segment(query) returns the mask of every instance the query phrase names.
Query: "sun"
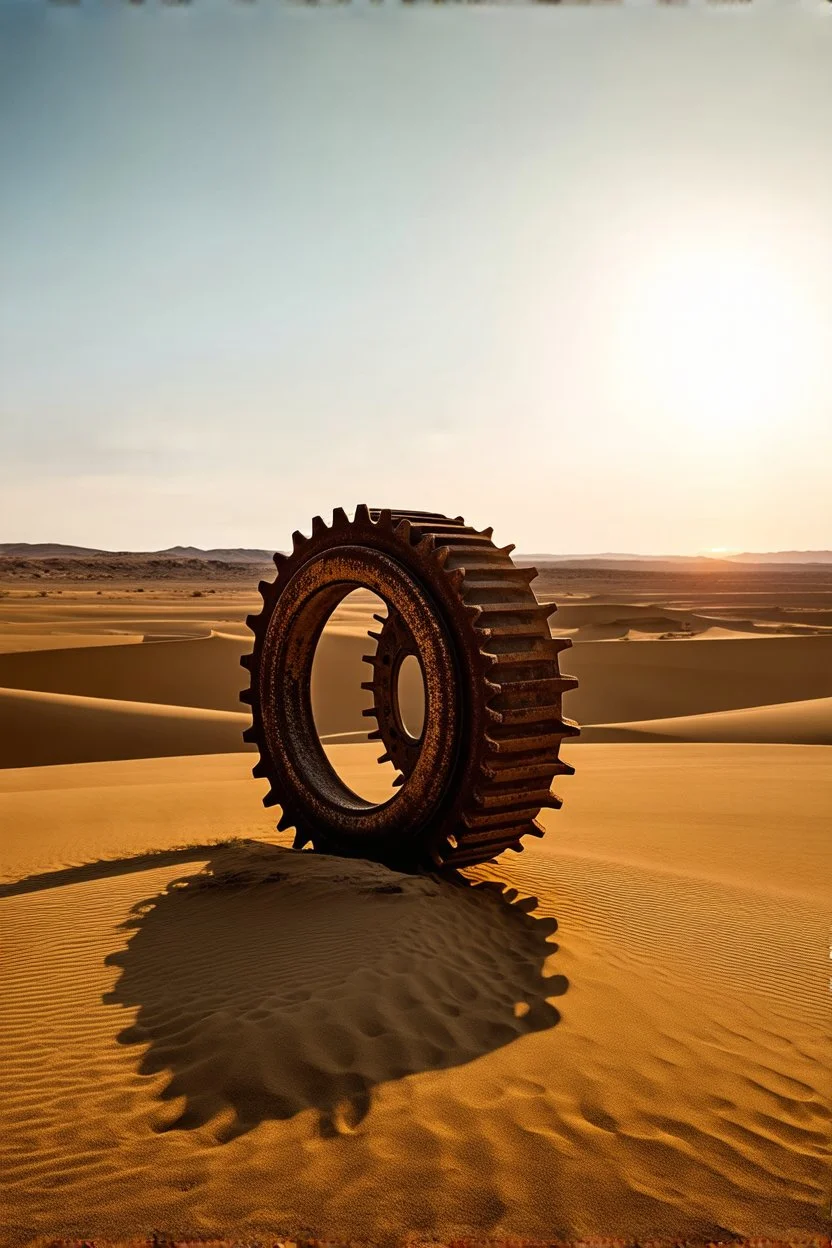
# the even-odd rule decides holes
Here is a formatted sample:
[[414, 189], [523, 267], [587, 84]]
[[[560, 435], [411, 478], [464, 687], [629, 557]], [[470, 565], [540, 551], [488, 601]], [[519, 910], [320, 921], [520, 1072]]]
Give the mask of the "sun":
[[805, 378], [804, 361], [808, 313], [787, 274], [779, 269], [775, 258], [735, 244], [686, 246], [654, 258], [656, 263], [643, 274], [633, 313], [640, 341], [639, 362], [642, 379], [656, 407], [715, 440], [728, 439], [774, 423], [785, 425]]

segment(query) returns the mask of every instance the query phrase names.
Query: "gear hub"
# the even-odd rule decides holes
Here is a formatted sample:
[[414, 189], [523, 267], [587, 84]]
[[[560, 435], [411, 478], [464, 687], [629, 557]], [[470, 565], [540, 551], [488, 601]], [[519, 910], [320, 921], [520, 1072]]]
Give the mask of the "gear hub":
[[[523, 836], [544, 834], [535, 817], [543, 807], [560, 807], [561, 800], [549, 791], [554, 776], [574, 771], [557, 756], [562, 739], [577, 735], [577, 726], [562, 716], [562, 695], [578, 681], [559, 672], [558, 655], [572, 642], [551, 637], [548, 621], [554, 606], [538, 604], [530, 585], [537, 570], [517, 567], [510, 557], [513, 547], [495, 547], [490, 530], [476, 531], [463, 521], [433, 513], [368, 509], [362, 504], [351, 521], [340, 507], [329, 526], [316, 516], [310, 538], [296, 531], [291, 555], [275, 554], [276, 579], [259, 583], [264, 609], [246, 620], [254, 635], [254, 652], [240, 659], [251, 678], [240, 699], [251, 706], [253, 725], [242, 735], [261, 752], [253, 773], [270, 781], [264, 804], [283, 808], [277, 829], [295, 828], [294, 847], [372, 859], [399, 869], [468, 865], [493, 859], [506, 848], [521, 850]], [[313, 717], [310, 682], [317, 643], [332, 611], [356, 588], [368, 588], [386, 603], [374, 655], [365, 656], [373, 675], [363, 686], [372, 692], [376, 727], [369, 733], [397, 769], [396, 793], [377, 805], [354, 794], [332, 768], [320, 742]], [[399, 702], [399, 674], [405, 658], [417, 657], [424, 682], [425, 718], [418, 738], [406, 727]]]

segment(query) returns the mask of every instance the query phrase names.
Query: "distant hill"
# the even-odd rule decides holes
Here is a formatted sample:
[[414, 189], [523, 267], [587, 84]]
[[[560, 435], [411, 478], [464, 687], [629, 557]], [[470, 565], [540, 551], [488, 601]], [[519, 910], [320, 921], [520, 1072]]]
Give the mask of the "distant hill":
[[98, 549], [55, 543], [0, 543], [0, 555], [12, 556], [26, 558], [41, 558], [96, 555], [102, 553]]
[[759, 563], [832, 563], [832, 551], [828, 550], [806, 551], [791, 551], [752, 553], [747, 552], [723, 557], [734, 562]]
[[0, 555], [30, 559], [88, 557], [114, 558], [132, 557], [136, 558], [167, 557], [173, 559], [195, 559], [235, 563], [261, 563], [270, 561], [274, 552], [265, 550], [238, 548], [203, 549], [191, 546], [176, 546], [159, 551], [145, 552], [114, 551], [55, 543], [0, 543]]
[[274, 550], [246, 548], [219, 548], [206, 550], [191, 546], [174, 546], [152, 554], [184, 558], [199, 558], [229, 562], [245, 562], [260, 563], [271, 560]]
[[608, 567], [626, 568], [647, 564], [695, 567], [726, 563], [767, 564], [832, 564], [832, 550], [812, 551], [748, 552], [714, 555], [647, 555], [610, 552], [597, 554], [556, 555], [552, 554], [524, 554], [519, 557], [548, 564], [589, 566], [597, 568]]

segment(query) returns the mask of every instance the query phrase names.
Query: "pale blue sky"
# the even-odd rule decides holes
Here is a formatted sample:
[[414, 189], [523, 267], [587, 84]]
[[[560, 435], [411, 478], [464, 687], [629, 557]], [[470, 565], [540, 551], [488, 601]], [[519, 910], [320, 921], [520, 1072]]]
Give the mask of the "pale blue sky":
[[832, 141], [832, 5], [755, 3], [726, 9], [637, 7], [599, 9], [351, 5], [335, 9], [198, 0], [185, 10], [88, 0], [75, 9], [5, 0], [0, 11], [0, 356], [0, 540], [56, 540], [139, 550], [172, 544], [280, 546], [316, 512], [362, 501], [461, 513], [528, 550], [694, 551], [712, 548], [802, 548], [832, 545]]

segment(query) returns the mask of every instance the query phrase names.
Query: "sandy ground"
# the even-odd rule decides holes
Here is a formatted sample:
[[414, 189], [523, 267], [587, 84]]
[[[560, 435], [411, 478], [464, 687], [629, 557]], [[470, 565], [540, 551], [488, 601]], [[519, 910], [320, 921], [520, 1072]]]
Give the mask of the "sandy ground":
[[[405, 877], [375, 866], [290, 852], [240, 746], [239, 657], [248, 647], [243, 619], [255, 600], [233, 587], [196, 598], [191, 589], [90, 587], [47, 594], [17, 588], [0, 601], [0, 820], [3, 830], [0, 1162], [5, 1182], [2, 1243], [21, 1244], [51, 1235], [307, 1235], [378, 1242], [407, 1238], [781, 1235], [829, 1231], [831, 1122], [829, 932], [832, 909], [832, 640], [817, 602], [785, 633], [781, 601], [758, 604], [744, 629], [717, 624], [714, 603], [571, 602], [563, 617], [577, 640], [564, 665], [583, 679], [568, 711], [593, 725], [568, 752], [578, 774], [561, 784], [565, 809], [546, 816], [547, 837], [458, 881]], [[360, 792], [383, 795], [387, 781], [363, 733], [358, 693], [368, 602], [344, 610], [323, 645], [316, 671], [316, 714], [334, 763]], [[622, 628], [626, 631], [593, 640], [584, 630]]]

